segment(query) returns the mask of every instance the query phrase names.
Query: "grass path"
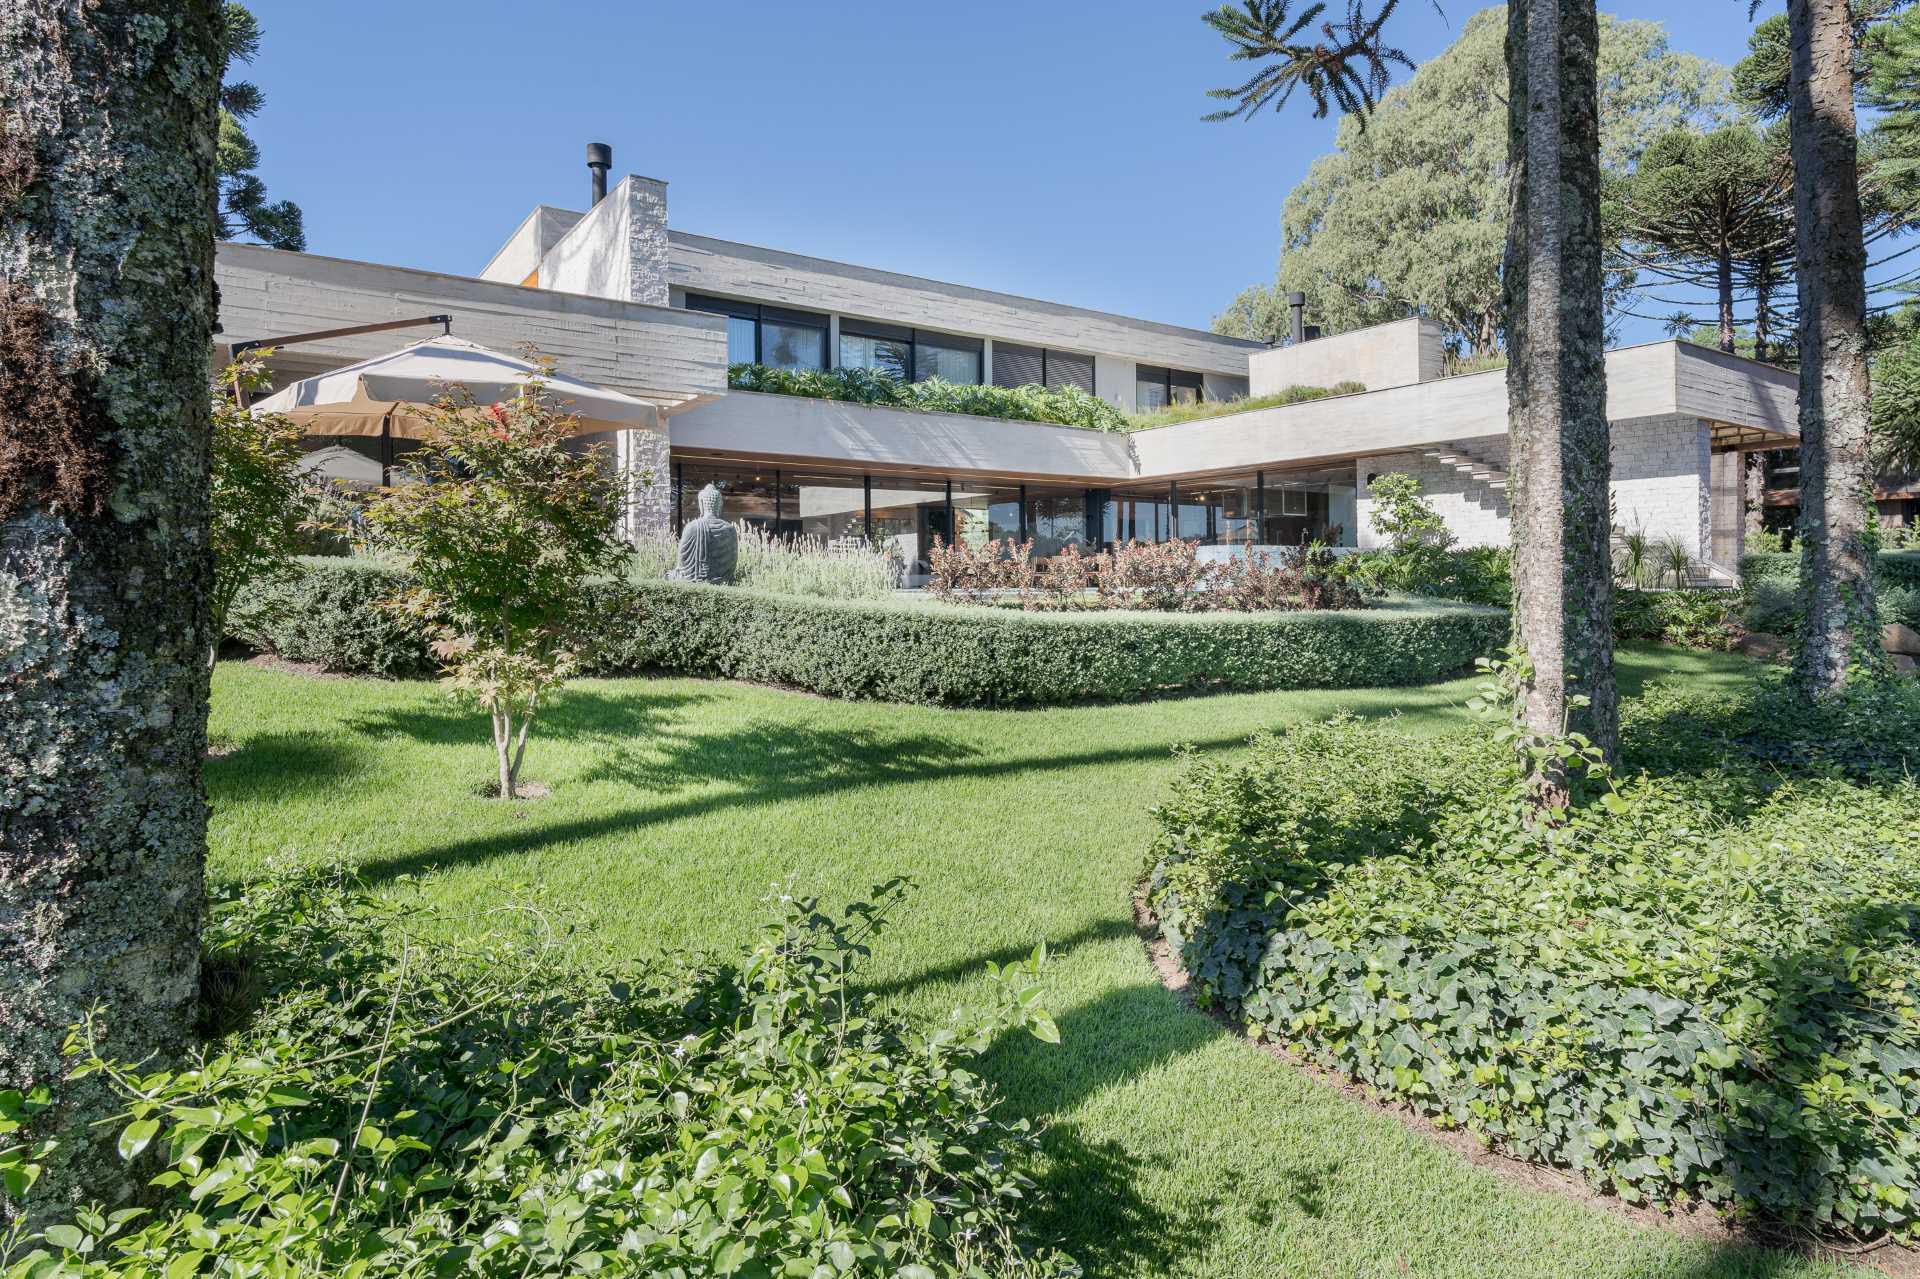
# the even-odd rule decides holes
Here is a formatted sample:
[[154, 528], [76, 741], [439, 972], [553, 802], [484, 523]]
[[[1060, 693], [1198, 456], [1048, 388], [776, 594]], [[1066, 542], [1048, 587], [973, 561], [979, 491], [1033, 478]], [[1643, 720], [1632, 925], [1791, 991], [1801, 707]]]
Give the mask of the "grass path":
[[[769, 885], [788, 876], [835, 907], [891, 875], [909, 873], [921, 886], [878, 949], [867, 980], [891, 999], [932, 1018], [971, 995], [985, 960], [1016, 957], [1044, 939], [1056, 953], [1048, 994], [1065, 1044], [1004, 1043], [987, 1060], [1014, 1111], [1051, 1117], [1043, 1224], [1097, 1275], [1266, 1276], [1441, 1276], [1798, 1277], [1835, 1272], [1782, 1253], [1726, 1248], [1628, 1224], [1582, 1203], [1517, 1187], [1304, 1077], [1186, 1009], [1158, 984], [1132, 930], [1129, 897], [1178, 743], [1232, 752], [1255, 730], [1347, 709], [1400, 716], [1409, 732], [1429, 732], [1457, 718], [1469, 681], [1421, 689], [1233, 695], [1105, 707], [986, 713], [838, 702], [748, 686], [687, 680], [583, 681], [543, 721], [529, 752], [528, 775], [556, 788], [541, 802], [502, 805], [478, 795], [491, 767], [484, 718], [449, 707], [433, 684], [311, 678], [225, 663], [216, 672], [212, 732], [230, 752], [209, 761], [214, 879], [249, 878], [272, 858], [349, 859], [375, 885], [413, 874], [442, 902], [484, 904], [509, 884], [536, 884], [571, 909], [581, 942], [627, 956], [674, 948], [736, 948], [754, 936]], [[1744, 679], [1738, 660], [1648, 649], [1622, 655], [1627, 688], [1670, 670], [1712, 682]]]

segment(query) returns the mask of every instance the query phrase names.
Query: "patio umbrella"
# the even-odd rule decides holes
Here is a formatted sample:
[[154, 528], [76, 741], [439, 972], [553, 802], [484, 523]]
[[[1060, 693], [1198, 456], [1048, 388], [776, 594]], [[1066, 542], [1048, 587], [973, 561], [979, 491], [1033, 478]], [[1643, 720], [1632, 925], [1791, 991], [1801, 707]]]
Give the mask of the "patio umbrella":
[[[517, 396], [525, 380], [539, 371], [535, 363], [449, 336], [438, 336], [413, 343], [396, 351], [295, 382], [252, 404], [255, 411], [281, 413], [314, 437], [380, 437], [382, 482], [390, 481], [392, 439], [425, 439], [430, 429], [429, 407], [452, 383], [464, 386], [479, 405]], [[554, 371], [544, 374], [546, 394], [576, 417], [576, 434], [629, 429], [659, 429], [660, 415], [657, 404]]]

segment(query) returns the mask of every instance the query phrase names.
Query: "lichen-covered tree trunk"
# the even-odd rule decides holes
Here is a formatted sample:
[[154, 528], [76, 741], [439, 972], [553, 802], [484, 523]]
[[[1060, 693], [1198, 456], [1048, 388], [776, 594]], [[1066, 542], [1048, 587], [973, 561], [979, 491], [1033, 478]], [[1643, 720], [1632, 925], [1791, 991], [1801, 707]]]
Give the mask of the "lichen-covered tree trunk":
[[[1612, 656], [1608, 422], [1605, 409], [1597, 78], [1598, 22], [1593, 0], [1517, 0], [1509, 6], [1509, 150], [1512, 186], [1503, 283], [1511, 358], [1507, 373], [1511, 424], [1515, 642], [1533, 665], [1520, 708], [1523, 725], [1536, 735], [1582, 732], [1611, 756], [1617, 747], [1617, 697]], [[1541, 778], [1549, 803], [1566, 798], [1556, 778]], [[1589, 698], [1585, 707], [1569, 708], [1570, 697]]]
[[0, 1087], [50, 1086], [57, 1105], [41, 1122], [63, 1143], [25, 1207], [33, 1217], [73, 1199], [124, 1201], [135, 1184], [113, 1153], [115, 1131], [88, 1127], [112, 1105], [100, 1079], [62, 1082], [61, 1044], [69, 1026], [99, 1005], [108, 1048], [122, 1059], [164, 1058], [187, 1045], [196, 1007], [204, 891], [208, 596], [207, 473], [217, 90], [222, 70], [218, 0], [9, 0], [0, 7], [0, 743]]
[[1795, 171], [1796, 261], [1800, 305], [1799, 350], [1800, 501], [1798, 527], [1804, 612], [1794, 673], [1801, 690], [1816, 698], [1840, 690], [1856, 662], [1879, 663], [1871, 561], [1866, 539], [1871, 464], [1869, 458], [1870, 395], [1862, 218], [1859, 196], [1853, 88], [1854, 37], [1848, 0], [1789, 0], [1791, 143]]

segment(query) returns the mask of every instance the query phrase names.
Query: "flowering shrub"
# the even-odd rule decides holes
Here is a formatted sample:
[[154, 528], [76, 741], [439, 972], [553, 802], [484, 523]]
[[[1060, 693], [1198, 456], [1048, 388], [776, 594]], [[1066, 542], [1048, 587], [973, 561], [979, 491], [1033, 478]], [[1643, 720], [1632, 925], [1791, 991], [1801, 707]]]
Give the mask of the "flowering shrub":
[[1264, 551], [1213, 562], [1200, 561], [1195, 541], [1131, 542], [1088, 556], [1073, 544], [1041, 566], [1031, 558], [1032, 542], [990, 541], [976, 549], [962, 543], [946, 545], [936, 535], [930, 555], [929, 594], [948, 602], [1003, 603], [1034, 611], [1090, 609], [1131, 609], [1174, 612], [1235, 612], [1362, 608], [1373, 594], [1327, 548], [1311, 546], [1298, 554], [1274, 558]]
[[[1020, 1169], [1037, 1149], [1027, 1123], [998, 1119], [993, 1088], [968, 1066], [1004, 1032], [1059, 1040], [1036, 983], [1045, 951], [990, 971], [988, 1003], [926, 1029], [877, 1008], [852, 979], [908, 887], [896, 879], [834, 919], [786, 890], [754, 951], [732, 963], [652, 962], [605, 970], [564, 951], [537, 901], [502, 906], [486, 938], [448, 942], [449, 923], [421, 901], [378, 899], [314, 872], [266, 881], [217, 914], [209, 928], [210, 965], [257, 1002], [217, 1010], [238, 1025], [179, 1071], [114, 1061], [85, 1025], [68, 1044], [76, 1071], [106, 1077], [125, 1104], [117, 1119], [119, 1153], [150, 1174], [148, 1208], [82, 1208], [33, 1236], [0, 1235], [0, 1273], [100, 1279], [197, 1275], [473, 1276], [483, 1279], [585, 1275], [947, 1277], [1078, 1274], [1071, 1261], [1035, 1245], [1021, 1218], [1037, 1191]], [[35, 1149], [8, 1146], [7, 1130], [34, 1101], [0, 1091], [0, 1163], [11, 1191], [31, 1181]]]

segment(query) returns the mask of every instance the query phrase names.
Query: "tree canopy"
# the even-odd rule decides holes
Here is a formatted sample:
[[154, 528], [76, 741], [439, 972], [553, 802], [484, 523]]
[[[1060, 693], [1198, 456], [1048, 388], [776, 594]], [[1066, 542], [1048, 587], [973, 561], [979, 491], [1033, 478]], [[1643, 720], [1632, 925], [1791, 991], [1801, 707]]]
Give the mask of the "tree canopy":
[[[1352, 114], [1341, 120], [1335, 152], [1321, 158], [1288, 197], [1283, 211], [1281, 260], [1276, 284], [1246, 289], [1215, 321], [1215, 330], [1268, 340], [1279, 335], [1284, 311], [1279, 294], [1301, 290], [1316, 321], [1335, 330], [1394, 319], [1415, 311], [1442, 322], [1455, 352], [1484, 354], [1501, 347], [1501, 268], [1508, 200], [1504, 7], [1474, 13], [1453, 45], [1383, 97], [1364, 123]], [[1599, 59], [1602, 164], [1611, 171], [1626, 171], [1655, 137], [1686, 124], [1716, 125], [1731, 117], [1731, 88], [1725, 67], [1670, 48], [1661, 24], [1602, 16]]]

